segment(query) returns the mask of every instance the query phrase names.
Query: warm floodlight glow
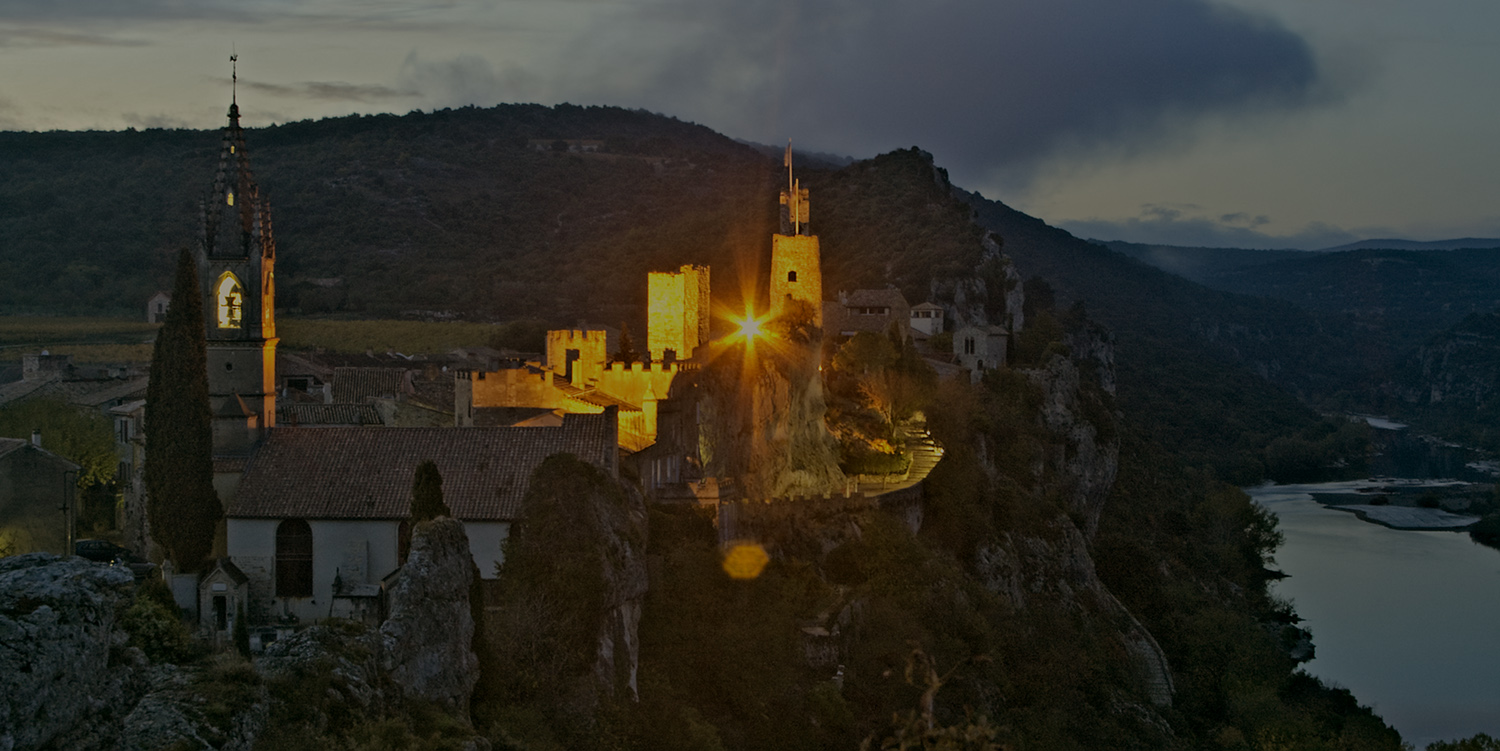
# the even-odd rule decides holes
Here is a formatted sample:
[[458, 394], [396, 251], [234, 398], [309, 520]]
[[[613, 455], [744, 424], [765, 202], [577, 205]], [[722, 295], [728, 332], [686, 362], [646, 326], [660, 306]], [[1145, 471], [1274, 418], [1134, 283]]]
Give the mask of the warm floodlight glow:
[[760, 322], [752, 317], [739, 322], [739, 334], [748, 339], [753, 338], [761, 334]]
[[757, 578], [769, 561], [769, 556], [763, 547], [756, 543], [736, 543], [727, 551], [722, 565], [724, 570], [731, 578], [739, 580], [748, 580]]

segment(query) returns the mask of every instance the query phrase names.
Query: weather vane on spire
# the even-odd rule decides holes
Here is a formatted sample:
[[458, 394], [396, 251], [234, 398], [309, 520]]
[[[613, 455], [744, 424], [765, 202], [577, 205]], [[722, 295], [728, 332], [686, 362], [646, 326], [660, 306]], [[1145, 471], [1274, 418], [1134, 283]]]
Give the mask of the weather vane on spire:
[[232, 103], [237, 102], [237, 53], [232, 51], [230, 59], [232, 64]]

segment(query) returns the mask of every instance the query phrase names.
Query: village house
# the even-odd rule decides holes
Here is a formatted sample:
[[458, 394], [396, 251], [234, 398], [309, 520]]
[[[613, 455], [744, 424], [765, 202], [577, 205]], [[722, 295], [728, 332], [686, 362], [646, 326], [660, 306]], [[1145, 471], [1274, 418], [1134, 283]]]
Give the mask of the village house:
[[895, 323], [903, 336], [908, 335], [911, 321], [911, 308], [900, 291], [894, 287], [878, 290], [855, 290], [851, 292], [839, 292], [837, 301], [824, 301], [823, 306], [824, 328], [831, 335], [846, 338], [862, 332], [886, 334]]
[[171, 296], [162, 291], [158, 291], [146, 302], [146, 319], [148, 323], [161, 323], [164, 319], [171, 301]]
[[1003, 367], [1007, 361], [1008, 332], [1001, 326], [977, 326], [972, 325], [959, 328], [953, 332], [953, 354], [957, 363], [969, 371], [971, 382], [978, 383], [981, 379], [984, 371]]
[[64, 555], [71, 554], [69, 526], [74, 521], [69, 511], [73, 498], [72, 488], [79, 469], [77, 465], [43, 449], [41, 435], [35, 432], [30, 440], [0, 438], [0, 556], [41, 551]]

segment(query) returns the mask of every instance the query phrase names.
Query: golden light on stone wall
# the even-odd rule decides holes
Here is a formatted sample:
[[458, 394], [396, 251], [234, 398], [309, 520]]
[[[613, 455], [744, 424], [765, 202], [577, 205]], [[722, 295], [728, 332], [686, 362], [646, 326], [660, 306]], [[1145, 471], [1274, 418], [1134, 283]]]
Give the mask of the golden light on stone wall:
[[787, 299], [800, 300], [811, 305], [815, 324], [821, 327], [822, 290], [819, 241], [816, 236], [788, 236], [773, 235], [770, 287], [770, 298], [774, 313], [780, 313]]
[[675, 272], [652, 272], [648, 274], [648, 314], [647, 347], [652, 360], [662, 360], [666, 350], [672, 350], [678, 359], [690, 359], [697, 347], [708, 341], [709, 270], [707, 266], [685, 265]]
[[732, 578], [738, 580], [749, 580], [757, 578], [763, 571], [770, 559], [768, 554], [760, 544], [751, 542], [739, 542], [732, 544], [726, 553], [722, 565], [724, 571]]

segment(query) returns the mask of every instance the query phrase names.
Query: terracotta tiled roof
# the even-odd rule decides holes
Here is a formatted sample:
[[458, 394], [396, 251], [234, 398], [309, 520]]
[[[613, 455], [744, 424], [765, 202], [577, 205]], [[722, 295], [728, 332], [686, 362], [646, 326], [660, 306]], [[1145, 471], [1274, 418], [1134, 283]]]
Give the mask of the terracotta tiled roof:
[[364, 401], [368, 397], [393, 397], [399, 394], [410, 392], [406, 378], [407, 370], [403, 368], [353, 367], [337, 367], [333, 377], [333, 400], [339, 403], [355, 403]]
[[277, 401], [277, 424], [293, 427], [297, 426], [366, 425], [378, 426], [383, 424], [379, 412], [373, 404], [350, 404], [292, 403]]
[[[0, 438], [0, 458], [31, 446], [30, 440], [20, 439]], [[77, 470], [79, 466], [42, 448], [33, 448], [33, 450], [66, 469]]]
[[640, 412], [641, 408], [623, 400], [611, 396], [595, 389], [582, 389], [574, 386], [565, 380], [556, 379], [553, 384], [565, 397], [582, 403], [600, 407], [616, 406], [621, 412]]
[[476, 522], [515, 519], [531, 473], [549, 455], [566, 452], [612, 472], [616, 468], [616, 415], [609, 411], [595, 415], [567, 415], [561, 427], [322, 429], [280, 427], [273, 429], [250, 463], [226, 516], [246, 518], [401, 519], [409, 516], [411, 489], [416, 466], [425, 460], [435, 461], [442, 476], [444, 500], [457, 518]]
[[474, 409], [474, 427], [507, 427], [530, 421], [542, 417], [555, 414], [553, 409], [542, 407], [480, 407]]
[[53, 382], [61, 379], [57, 374], [48, 374], [45, 378], [16, 381], [0, 385], [0, 405], [23, 399]]
[[841, 297], [841, 302], [847, 307], [884, 307], [909, 309], [909, 306], [899, 289], [892, 288], [878, 290], [862, 289], [849, 292]]
[[133, 397], [144, 397], [149, 379], [145, 376], [131, 379], [105, 381], [101, 383], [95, 383], [71, 397], [73, 403], [85, 406], [100, 408], [113, 402], [129, 399]]

